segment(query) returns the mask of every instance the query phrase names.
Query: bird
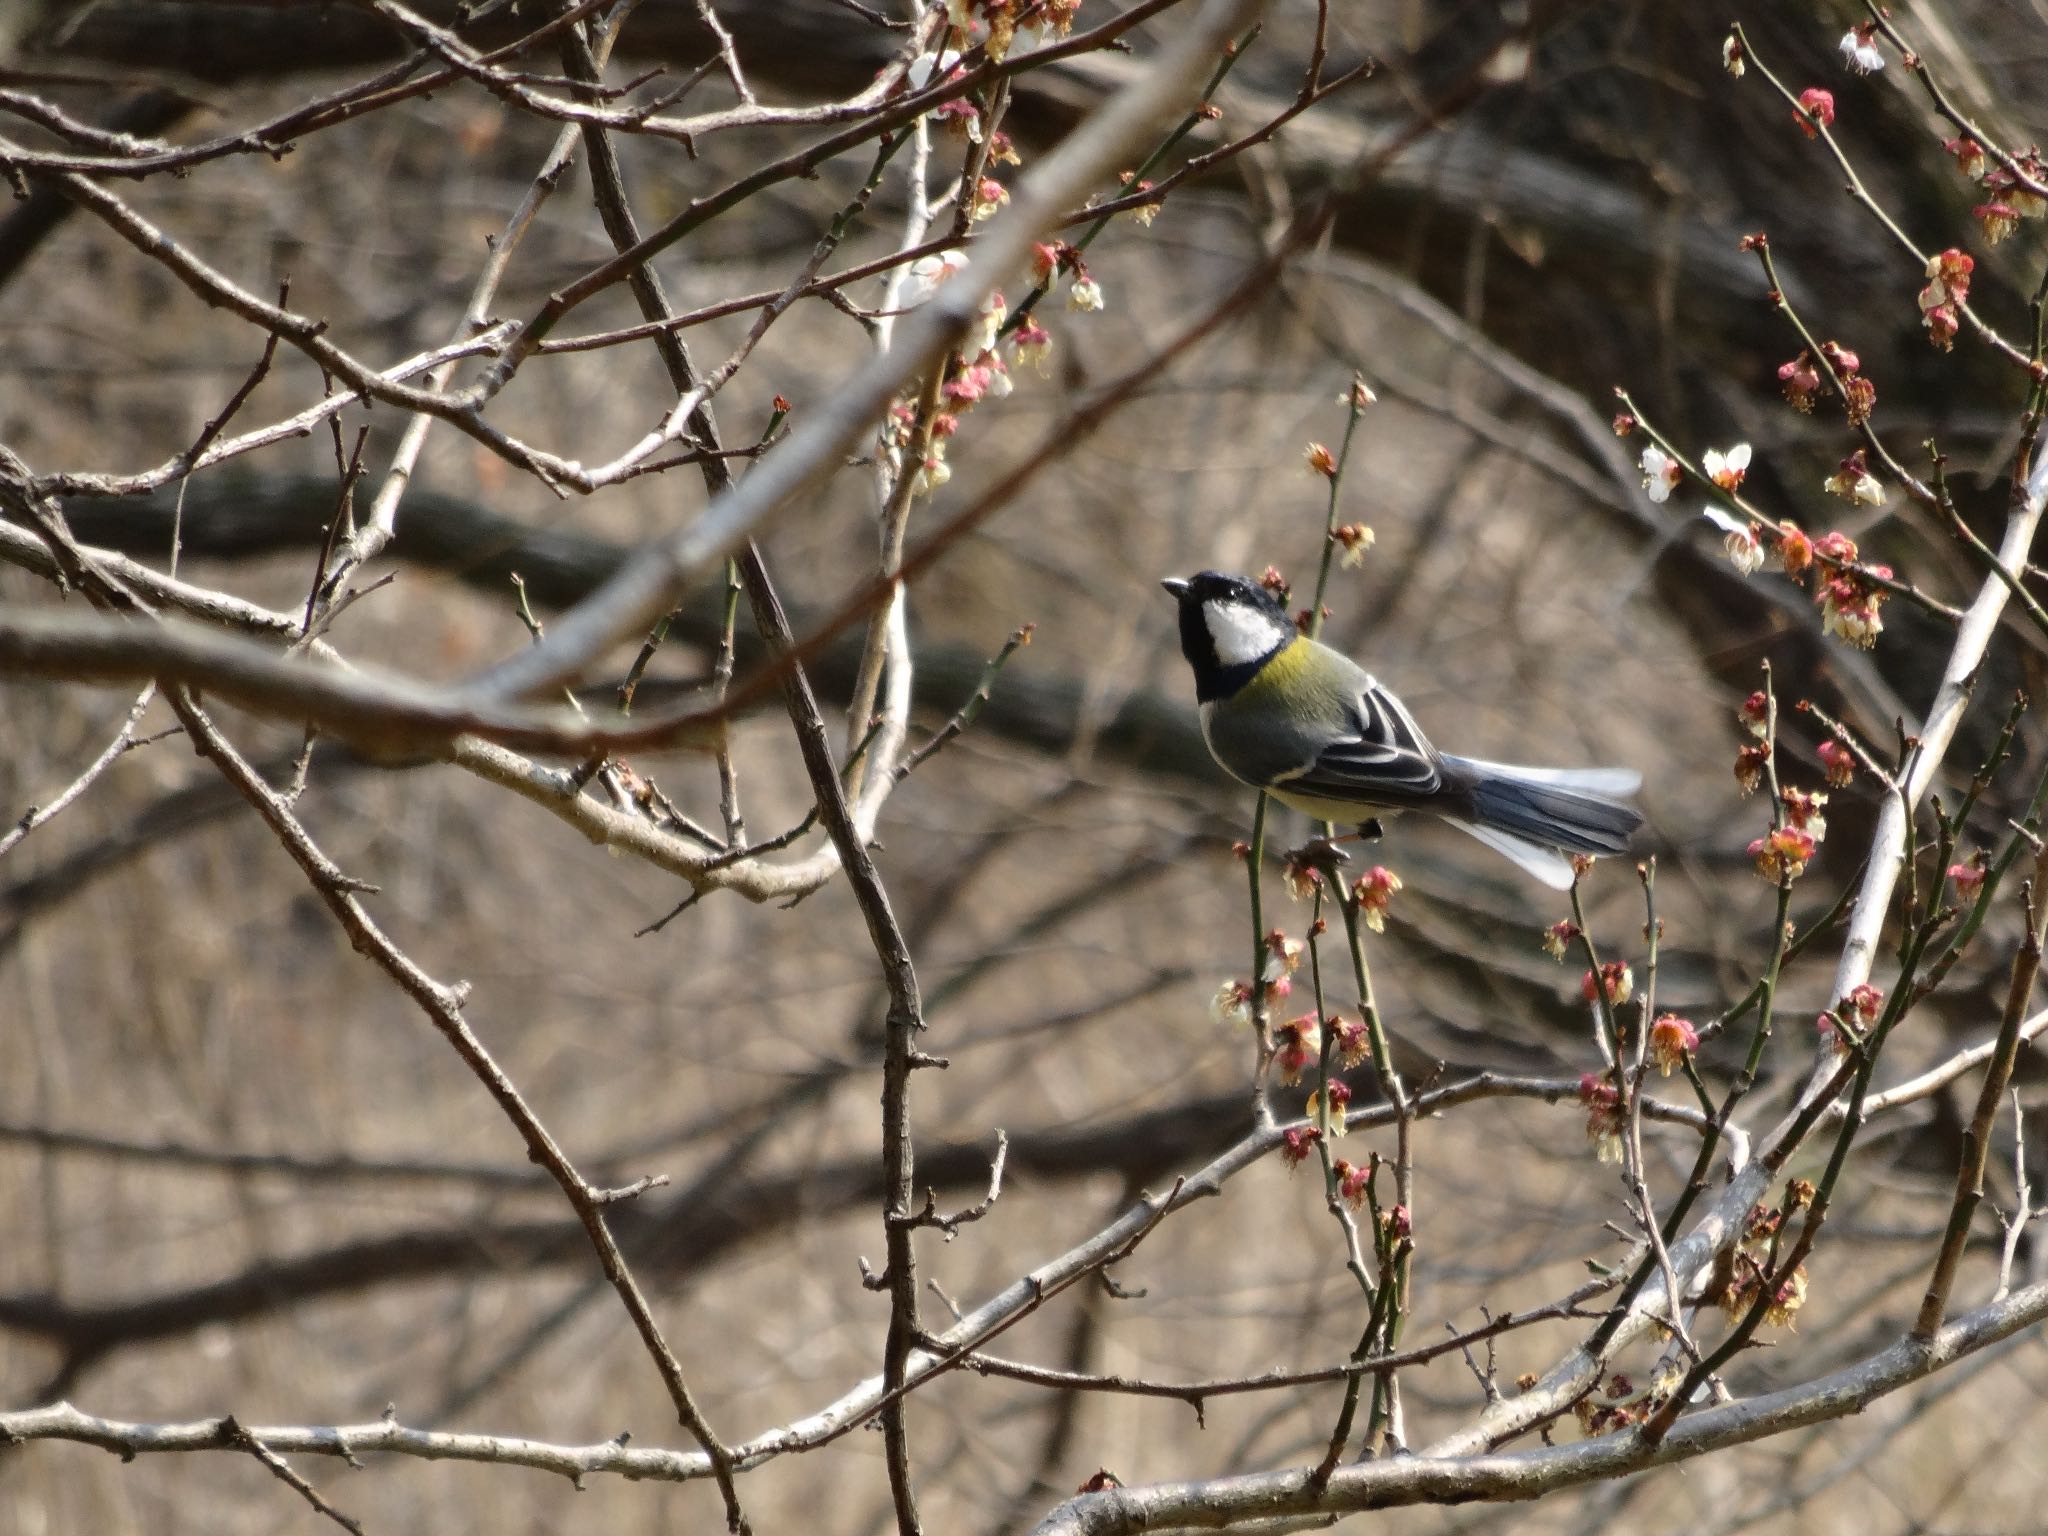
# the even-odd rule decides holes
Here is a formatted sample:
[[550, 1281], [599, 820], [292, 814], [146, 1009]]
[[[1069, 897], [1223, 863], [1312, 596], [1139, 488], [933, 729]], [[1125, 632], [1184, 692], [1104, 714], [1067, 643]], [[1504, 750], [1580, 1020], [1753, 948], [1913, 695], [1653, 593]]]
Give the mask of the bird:
[[1568, 889], [1575, 878], [1571, 854], [1624, 854], [1643, 816], [1625, 800], [1640, 788], [1641, 774], [1626, 768], [1565, 769], [1516, 766], [1445, 754], [1432, 745], [1403, 703], [1351, 658], [1301, 632], [1273, 592], [1240, 576], [1207, 570], [1161, 581], [1177, 603], [1181, 649], [1194, 674], [1203, 734], [1214, 760], [1231, 776], [1322, 822], [1376, 828], [1377, 814], [1412, 809], [1433, 813], [1495, 850], [1553, 889]]

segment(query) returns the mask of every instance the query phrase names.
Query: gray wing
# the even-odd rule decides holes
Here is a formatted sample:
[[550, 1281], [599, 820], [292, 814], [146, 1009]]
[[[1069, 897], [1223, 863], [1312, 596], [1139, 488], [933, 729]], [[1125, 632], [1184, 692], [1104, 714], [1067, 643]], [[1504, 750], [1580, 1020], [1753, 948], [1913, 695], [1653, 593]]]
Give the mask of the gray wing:
[[1442, 760], [1403, 705], [1368, 675], [1361, 673], [1359, 690], [1348, 702], [1348, 729], [1295, 771], [1276, 775], [1277, 787], [1287, 794], [1320, 797], [1395, 807], [1413, 806], [1436, 798], [1445, 787]]

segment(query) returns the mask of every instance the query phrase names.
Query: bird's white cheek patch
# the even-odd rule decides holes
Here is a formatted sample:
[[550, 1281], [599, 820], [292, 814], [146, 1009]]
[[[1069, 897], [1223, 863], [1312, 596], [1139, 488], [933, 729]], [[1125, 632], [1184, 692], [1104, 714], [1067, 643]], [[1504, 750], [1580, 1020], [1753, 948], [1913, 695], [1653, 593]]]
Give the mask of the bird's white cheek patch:
[[1203, 605], [1204, 620], [1211, 637], [1219, 664], [1226, 666], [1242, 665], [1263, 658], [1287, 637], [1287, 631], [1268, 614], [1239, 604], [1210, 601]]

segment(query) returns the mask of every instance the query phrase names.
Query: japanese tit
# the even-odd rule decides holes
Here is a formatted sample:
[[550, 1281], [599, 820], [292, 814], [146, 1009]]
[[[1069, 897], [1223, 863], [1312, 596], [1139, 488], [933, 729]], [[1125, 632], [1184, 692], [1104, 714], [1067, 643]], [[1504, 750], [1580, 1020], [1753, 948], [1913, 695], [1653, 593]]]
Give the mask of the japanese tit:
[[1239, 577], [1208, 571], [1161, 582], [1177, 602], [1181, 648], [1194, 673], [1204, 736], [1214, 758], [1232, 776], [1321, 821], [1350, 825], [1410, 807], [1438, 815], [1497, 851], [1549, 886], [1564, 890], [1573, 880], [1567, 853], [1621, 854], [1642, 818], [1624, 799], [1640, 786], [1640, 774], [1626, 769], [1547, 769], [1511, 766], [1454, 756], [1435, 749], [1403, 705], [1347, 656], [1300, 633], [1274, 594]]

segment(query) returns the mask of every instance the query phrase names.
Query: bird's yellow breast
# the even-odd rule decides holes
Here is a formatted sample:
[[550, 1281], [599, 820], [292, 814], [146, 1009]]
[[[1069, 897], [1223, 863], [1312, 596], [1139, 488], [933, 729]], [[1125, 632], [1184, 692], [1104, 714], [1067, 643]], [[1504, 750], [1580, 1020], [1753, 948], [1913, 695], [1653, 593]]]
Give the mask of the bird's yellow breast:
[[1336, 668], [1316, 665], [1319, 653], [1328, 649], [1305, 636], [1297, 636], [1266, 660], [1239, 692], [1239, 699], [1246, 704], [1270, 702], [1281, 707], [1289, 717], [1319, 716], [1345, 703], [1344, 675]]

